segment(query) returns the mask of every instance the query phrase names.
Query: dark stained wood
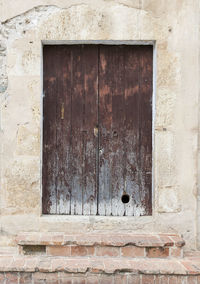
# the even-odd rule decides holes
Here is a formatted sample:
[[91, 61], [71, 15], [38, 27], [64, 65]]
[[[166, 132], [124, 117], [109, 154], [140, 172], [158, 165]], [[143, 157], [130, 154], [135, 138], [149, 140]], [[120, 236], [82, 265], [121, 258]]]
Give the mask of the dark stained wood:
[[97, 84], [98, 56], [97, 48], [93, 46], [73, 45], [75, 46], [44, 46], [44, 89], [45, 95], [44, 99], [43, 148], [43, 213], [56, 214], [84, 214], [95, 215], [97, 211], [96, 162], [96, 154], [98, 138], [94, 134], [94, 128], [97, 124], [97, 118], [98, 114], [97, 107], [97, 92], [98, 88]]
[[[66, 50], [65, 46], [57, 46], [59, 53], [59, 57], [55, 58], [57, 65], [56, 69], [57, 71], [57, 80], [58, 84], [57, 91], [55, 94], [55, 103], [57, 106], [56, 127], [57, 131], [57, 149], [56, 149], [58, 157], [57, 182], [56, 186], [57, 192], [57, 214], [70, 214], [71, 210], [70, 206], [71, 202], [71, 177], [69, 169], [70, 169], [71, 155], [71, 90], [72, 86], [71, 77], [71, 49], [67, 48]], [[51, 57], [54, 57], [53, 53]]]
[[72, 183], [71, 186], [72, 191], [71, 198], [71, 214], [75, 215], [78, 214], [96, 214], [97, 206], [96, 173], [96, 159], [97, 137], [94, 136], [94, 128], [97, 124], [97, 82], [98, 58], [95, 46], [87, 46], [82, 45], [78, 46], [73, 46], [71, 75], [72, 77], [72, 103], [71, 114], [72, 118], [71, 131], [72, 131], [71, 138], [71, 164], [70, 166]]
[[98, 124], [98, 50], [96, 46], [89, 46], [85, 45], [87, 46], [82, 46], [83, 65], [84, 83], [84, 98], [83, 121], [83, 126], [82, 130], [83, 136], [83, 153], [84, 159], [83, 163], [84, 167], [83, 176], [83, 206], [82, 215], [97, 215], [97, 174], [96, 170], [98, 170], [96, 163], [97, 163], [98, 133], [95, 137], [94, 129]]
[[[152, 108], [151, 104], [152, 92], [152, 47], [146, 46], [100, 46], [99, 91], [99, 109], [100, 137], [100, 150], [101, 148], [99, 167], [99, 214], [119, 216], [127, 215], [132, 216], [148, 215], [151, 214], [151, 190], [152, 126]], [[130, 201], [125, 204], [120, 200], [123, 194], [128, 194]]]
[[152, 91], [153, 85], [152, 87], [153, 81], [153, 50], [152, 46], [143, 46], [140, 50], [140, 123], [139, 127], [140, 133], [139, 145], [140, 149], [140, 174], [141, 176], [139, 182], [142, 188], [141, 193], [141, 202], [145, 208], [145, 215], [152, 215], [152, 190], [151, 186], [152, 182]]
[[55, 97], [57, 92], [57, 87], [56, 60], [51, 60], [51, 58], [57, 55], [57, 47], [53, 46], [48, 47], [44, 46], [44, 56], [43, 63], [44, 75], [43, 110], [43, 156], [42, 179], [43, 193], [42, 197], [43, 213], [45, 214], [49, 213], [54, 214], [56, 213], [56, 203], [57, 199], [56, 194], [56, 188], [57, 166], [57, 155], [56, 148], [57, 150], [56, 131], [56, 101]]
[[123, 160], [124, 146], [123, 142], [124, 136], [124, 93], [124, 87], [123, 83], [124, 79], [124, 60], [122, 50], [124, 49], [119, 46], [100, 46], [99, 79], [99, 115], [100, 135], [99, 178], [99, 206], [98, 211], [99, 215], [123, 215], [124, 211], [124, 205], [120, 200], [124, 185], [123, 182]]
[[[60, 45], [56, 46], [44, 46], [44, 94], [43, 107], [44, 111], [43, 134], [43, 167], [42, 171], [43, 195], [43, 214], [97, 215], [130, 216], [148, 215], [152, 213], [151, 191], [152, 169], [152, 109], [151, 102], [152, 98], [153, 56], [152, 46], [70, 45]], [[121, 199], [126, 194], [129, 198], [129, 203], [123, 203]]]

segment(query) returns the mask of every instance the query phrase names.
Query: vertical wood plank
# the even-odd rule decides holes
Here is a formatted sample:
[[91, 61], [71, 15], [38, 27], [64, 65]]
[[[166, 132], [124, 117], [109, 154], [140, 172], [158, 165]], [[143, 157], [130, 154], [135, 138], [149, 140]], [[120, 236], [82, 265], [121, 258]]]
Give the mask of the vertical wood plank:
[[125, 166], [126, 170], [125, 183], [125, 193], [129, 195], [130, 201], [125, 204], [125, 215], [132, 216], [138, 216], [142, 211], [143, 213], [143, 208], [140, 204], [140, 186], [138, 177], [140, 169], [139, 166], [139, 161], [140, 157], [139, 152], [139, 121], [140, 117], [139, 108], [139, 84], [140, 68], [139, 64], [140, 46], [124, 46], [125, 51], [124, 54], [125, 66], [124, 70], [125, 78], [124, 94], [125, 98], [125, 118], [126, 116], [125, 125], [125, 140], [126, 158]]
[[124, 188], [123, 177], [123, 143], [124, 115], [124, 101], [123, 88], [124, 78], [123, 69], [124, 65], [123, 54], [123, 50], [118, 46], [100, 46], [99, 83], [99, 112], [100, 134], [100, 148], [99, 181], [99, 215], [123, 215], [124, 211], [124, 204], [118, 201], [122, 193]]
[[140, 50], [140, 111], [140, 128], [139, 126], [140, 132], [140, 159], [141, 163], [140, 180], [142, 194], [141, 195], [141, 203], [146, 208], [144, 215], [152, 215], [152, 190], [151, 186], [152, 180], [152, 93], [153, 71], [153, 46], [142, 46]]
[[126, 129], [125, 120], [126, 116], [125, 111], [125, 99], [124, 95], [125, 89], [125, 76], [124, 72], [125, 67], [124, 62], [124, 46], [112, 46], [113, 54], [113, 61], [111, 64], [115, 67], [115, 72], [112, 77], [112, 118], [111, 141], [112, 149], [111, 158], [111, 162], [112, 186], [112, 215], [117, 216], [123, 216], [125, 212], [125, 205], [121, 201], [121, 195], [125, 192], [126, 188], [126, 182], [125, 184], [126, 176], [126, 150], [125, 137]]
[[57, 99], [57, 118], [56, 116], [57, 124], [57, 150], [58, 154], [57, 183], [57, 214], [70, 214], [71, 192], [71, 183], [70, 166], [70, 162], [71, 128], [71, 91], [72, 87], [71, 82], [71, 47], [61, 45], [58, 46], [59, 52], [59, 57], [57, 60], [57, 67], [59, 70], [57, 81], [58, 83], [56, 95]]
[[98, 129], [98, 87], [97, 83], [98, 75], [98, 46], [92, 45], [86, 45], [83, 47], [83, 64], [84, 68], [83, 72], [84, 80], [84, 101], [83, 126], [82, 130], [83, 136], [83, 157], [84, 155], [83, 167], [83, 215], [97, 215], [97, 176], [96, 169], [97, 171], [96, 163], [98, 160], [97, 154], [98, 140], [98, 133], [95, 133], [97, 127]]
[[71, 214], [96, 214], [97, 207], [96, 198], [96, 147], [97, 147], [96, 143], [97, 139], [94, 135], [94, 128], [97, 123], [97, 66], [97, 53], [95, 47], [80, 45], [73, 47], [72, 68], [72, 83], [73, 87], [72, 96], [72, 128], [71, 145], [72, 149], [71, 170], [72, 184], [71, 207]]
[[[101, 130], [100, 135], [100, 147], [103, 154], [100, 154], [99, 177], [99, 215], [108, 215], [121, 216], [125, 215], [132, 216], [148, 215], [151, 214], [151, 176], [152, 138], [152, 108], [151, 104], [152, 90], [152, 47], [146, 46], [102, 46], [100, 51], [99, 90], [99, 108], [100, 126]], [[125, 194], [128, 195], [130, 199], [128, 203], [122, 203], [121, 197]], [[111, 206], [111, 212], [107, 209]]]
[[99, 175], [98, 198], [98, 215], [111, 215], [112, 211], [112, 175], [110, 167], [110, 142], [112, 123], [112, 88], [110, 83], [110, 79], [114, 71], [112, 64], [109, 64], [109, 59], [112, 55], [112, 50], [107, 49], [103, 46], [99, 46], [99, 76], [98, 80], [99, 84], [99, 150]]
[[[44, 68], [43, 76], [44, 80], [43, 95], [44, 93], [43, 102], [43, 156], [42, 177], [43, 193], [42, 198], [43, 214], [56, 214], [56, 190], [57, 168], [56, 135], [56, 114], [57, 108], [56, 102], [57, 80], [57, 72], [56, 63], [57, 48], [54, 46], [44, 46], [43, 48], [44, 54], [43, 70]], [[54, 55], [52, 58], [52, 54]]]
[[71, 101], [72, 99], [71, 116], [72, 116], [71, 123], [71, 160], [70, 164], [71, 178], [72, 181], [71, 186], [71, 215], [78, 215], [82, 214], [83, 192], [82, 193], [83, 188], [82, 186], [83, 182], [82, 178], [83, 172], [83, 164], [84, 160], [83, 153], [83, 144], [84, 140], [82, 131], [83, 125], [83, 118], [84, 96], [84, 80], [82, 58], [82, 49], [80, 45], [76, 45], [78, 46], [73, 46], [72, 58], [71, 77], [72, 83], [71, 81], [72, 87], [72, 96]]

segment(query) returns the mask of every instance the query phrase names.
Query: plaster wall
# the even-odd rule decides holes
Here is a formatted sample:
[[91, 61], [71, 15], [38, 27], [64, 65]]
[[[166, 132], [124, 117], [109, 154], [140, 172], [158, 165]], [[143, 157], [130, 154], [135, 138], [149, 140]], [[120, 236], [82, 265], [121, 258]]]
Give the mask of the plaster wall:
[[[177, 233], [182, 234], [187, 243], [187, 249], [196, 248], [198, 239], [198, 213], [197, 208], [198, 186], [198, 126], [199, 64], [199, 0], [97, 0], [90, 1], [86, 0], [34, 0], [22, 1], [0, 0], [0, 17], [1, 21], [0, 32], [0, 90], [1, 112], [0, 137], [1, 145], [1, 178], [0, 201], [0, 246], [13, 246], [15, 234], [21, 231], [63, 231], [70, 232], [100, 230], [116, 231], [123, 230], [138, 232], [146, 232]], [[65, 41], [70, 40], [86, 41], [90, 40], [101, 41], [112, 40], [149, 41], [154, 42], [154, 132], [153, 136], [154, 144], [153, 154], [154, 170], [153, 193], [153, 215], [146, 217], [53, 216], [41, 216], [41, 159], [42, 83], [42, 42]]]

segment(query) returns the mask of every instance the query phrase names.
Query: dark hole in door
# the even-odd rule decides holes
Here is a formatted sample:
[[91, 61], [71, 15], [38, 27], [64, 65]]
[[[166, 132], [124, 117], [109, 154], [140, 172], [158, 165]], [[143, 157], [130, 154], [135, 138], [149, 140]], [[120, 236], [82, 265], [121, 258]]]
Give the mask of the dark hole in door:
[[123, 194], [121, 198], [121, 201], [125, 204], [129, 202], [130, 198], [128, 194]]

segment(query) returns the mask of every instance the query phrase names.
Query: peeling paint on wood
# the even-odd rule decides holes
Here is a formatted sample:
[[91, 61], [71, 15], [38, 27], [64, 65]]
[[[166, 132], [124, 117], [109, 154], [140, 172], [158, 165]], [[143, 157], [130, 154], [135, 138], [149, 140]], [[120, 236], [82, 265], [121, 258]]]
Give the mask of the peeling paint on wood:
[[61, 45], [59, 46], [44, 46], [44, 89], [45, 95], [44, 99], [43, 170], [43, 213], [50, 214], [97, 215], [130, 216], [150, 215], [152, 206], [151, 201], [152, 136], [152, 109], [151, 105], [152, 93], [152, 46], [70, 45]]

